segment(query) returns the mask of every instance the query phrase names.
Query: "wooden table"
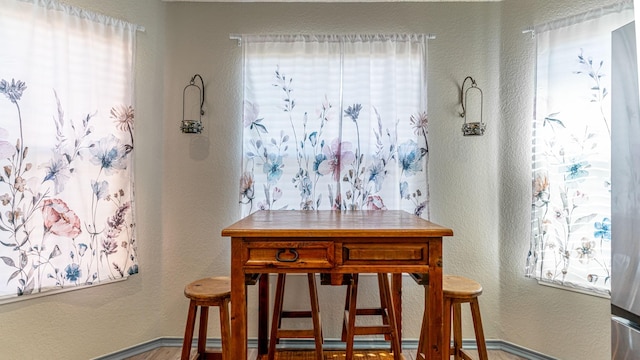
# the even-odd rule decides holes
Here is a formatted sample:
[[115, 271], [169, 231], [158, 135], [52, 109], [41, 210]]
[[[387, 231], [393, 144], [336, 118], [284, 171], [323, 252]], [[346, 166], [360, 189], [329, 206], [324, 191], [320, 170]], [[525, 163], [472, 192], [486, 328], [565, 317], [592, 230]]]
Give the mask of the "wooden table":
[[448, 344], [444, 343], [443, 329], [442, 262], [442, 236], [453, 236], [453, 230], [432, 223], [407, 212], [386, 210], [380, 211], [258, 211], [222, 230], [222, 236], [231, 237], [231, 331], [231, 358], [235, 360], [247, 359], [247, 284], [260, 275], [259, 296], [259, 314], [258, 353], [266, 354], [268, 317], [268, 273], [323, 273], [333, 275], [356, 273], [394, 273], [392, 289], [399, 331], [401, 328], [401, 273], [419, 273], [423, 279], [428, 279], [429, 286], [425, 286], [425, 298], [428, 305], [428, 320], [427, 359], [448, 360]]

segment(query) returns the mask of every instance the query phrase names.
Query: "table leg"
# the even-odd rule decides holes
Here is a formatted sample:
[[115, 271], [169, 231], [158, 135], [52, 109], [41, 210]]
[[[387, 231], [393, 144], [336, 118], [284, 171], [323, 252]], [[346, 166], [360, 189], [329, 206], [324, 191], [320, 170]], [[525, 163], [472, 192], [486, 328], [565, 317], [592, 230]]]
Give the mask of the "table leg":
[[261, 274], [259, 282], [259, 292], [258, 315], [258, 358], [260, 359], [262, 355], [266, 355], [268, 352], [268, 329], [269, 307], [269, 273]]
[[445, 360], [449, 360], [449, 344], [445, 344], [445, 336], [443, 336], [443, 317], [444, 313], [443, 306], [443, 291], [442, 287], [443, 283], [442, 254], [442, 241], [431, 241], [429, 245], [429, 284], [425, 288], [425, 296], [428, 300], [427, 303], [428, 309], [424, 309], [428, 312], [427, 321], [428, 319], [426, 346], [425, 355], [427, 359], [432, 360], [438, 359]]
[[231, 341], [231, 349], [230, 353], [232, 359], [243, 360], [247, 360], [247, 292], [241, 254], [242, 248], [242, 238], [232, 238], [231, 261], [231, 330], [232, 334]]

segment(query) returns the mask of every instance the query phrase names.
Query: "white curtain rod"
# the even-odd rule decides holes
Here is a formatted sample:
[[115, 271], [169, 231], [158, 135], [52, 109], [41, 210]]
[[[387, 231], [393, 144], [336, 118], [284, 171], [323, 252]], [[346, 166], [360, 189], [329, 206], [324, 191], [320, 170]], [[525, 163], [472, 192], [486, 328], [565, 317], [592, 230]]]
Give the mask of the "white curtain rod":
[[[238, 44], [238, 46], [241, 46], [243, 35], [239, 34], [230, 34], [229, 38], [231, 39], [229, 40], [236, 40]], [[434, 34], [427, 34], [426, 37], [428, 40], [432, 40], [436, 39], [436, 35]]]
[[530, 33], [532, 38], [535, 38], [535, 34], [536, 34], [534, 29], [532, 28], [528, 28], [524, 30], [522, 30], [523, 35], [524, 34]]
[[242, 36], [243, 35], [234, 34], [230, 34], [230, 40], [236, 40], [238, 44], [238, 46], [241, 46]]

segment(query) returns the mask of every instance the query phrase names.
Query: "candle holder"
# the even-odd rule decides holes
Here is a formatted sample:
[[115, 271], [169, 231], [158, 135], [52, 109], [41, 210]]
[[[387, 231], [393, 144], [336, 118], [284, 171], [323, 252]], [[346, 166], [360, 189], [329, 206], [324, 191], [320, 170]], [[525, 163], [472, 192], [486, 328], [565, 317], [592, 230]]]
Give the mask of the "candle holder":
[[[195, 74], [191, 79], [189, 84], [184, 88], [183, 93], [183, 118], [181, 122], [181, 131], [184, 133], [193, 134], [197, 134], [201, 133], [204, 127], [202, 123], [202, 115], [204, 115], [203, 105], [204, 103], [204, 83], [202, 78], [199, 74]], [[186, 108], [185, 104], [187, 96], [187, 90], [192, 87], [196, 88], [199, 95], [199, 117], [197, 120], [193, 119], [187, 119], [186, 112]], [[195, 85], [195, 78], [199, 78], [202, 86]]]
[[[463, 136], [476, 136], [483, 135], [486, 129], [486, 123], [483, 122], [483, 94], [481, 89], [477, 85], [476, 81], [471, 76], [467, 76], [463, 82], [460, 95], [462, 110], [460, 116], [465, 119], [462, 128]], [[468, 121], [467, 116], [467, 103], [470, 91], [479, 94], [480, 102], [479, 121]], [[471, 80], [471, 84], [465, 91], [465, 84], [467, 80]]]

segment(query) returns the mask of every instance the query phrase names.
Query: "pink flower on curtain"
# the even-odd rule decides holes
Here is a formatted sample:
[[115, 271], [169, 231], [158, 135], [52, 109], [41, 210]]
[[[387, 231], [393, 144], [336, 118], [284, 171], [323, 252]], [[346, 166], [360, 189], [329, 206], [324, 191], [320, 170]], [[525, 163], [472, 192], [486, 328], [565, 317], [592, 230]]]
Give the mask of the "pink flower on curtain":
[[4, 159], [13, 156], [16, 151], [15, 149], [15, 145], [12, 144], [8, 141], [2, 139], [8, 139], [9, 135], [8, 131], [4, 128], [0, 128], [0, 159]]
[[253, 200], [255, 196], [254, 193], [254, 180], [253, 175], [250, 171], [245, 171], [242, 176], [240, 180], [240, 191], [241, 199], [247, 199], [246, 204]]
[[341, 172], [346, 167], [344, 166], [352, 165], [355, 160], [355, 154], [351, 151], [352, 145], [350, 142], [340, 142], [338, 138], [337, 138], [332, 141], [332, 145], [323, 147], [322, 151], [325, 157], [325, 159], [318, 165], [318, 172], [323, 175], [326, 175], [332, 173], [335, 181], [339, 181]]
[[382, 198], [378, 195], [369, 195], [367, 199], [366, 205], [368, 210], [387, 210], [387, 208]]
[[70, 209], [65, 202], [59, 199], [46, 199], [43, 203], [42, 211], [44, 220], [44, 225], [45, 231], [60, 236], [72, 238], [76, 237], [82, 232], [80, 226], [80, 220], [73, 210]]

